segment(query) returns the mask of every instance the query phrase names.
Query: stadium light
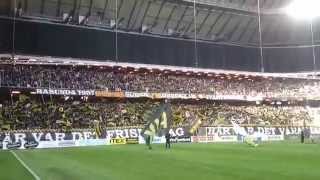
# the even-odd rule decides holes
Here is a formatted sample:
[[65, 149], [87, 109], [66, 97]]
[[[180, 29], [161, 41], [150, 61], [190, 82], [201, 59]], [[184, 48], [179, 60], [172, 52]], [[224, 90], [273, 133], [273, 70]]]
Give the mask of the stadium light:
[[320, 16], [320, 12], [319, 10], [320, 4], [320, 0], [295, 0], [285, 8], [286, 13], [291, 16], [298, 19], [307, 19], [309, 20]]

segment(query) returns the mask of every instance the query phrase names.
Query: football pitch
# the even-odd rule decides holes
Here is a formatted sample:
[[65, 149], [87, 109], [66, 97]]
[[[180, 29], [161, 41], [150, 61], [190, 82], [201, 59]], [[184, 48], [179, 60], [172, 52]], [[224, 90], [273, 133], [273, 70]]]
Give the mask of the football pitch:
[[255, 148], [250, 147], [244, 144], [174, 144], [172, 150], [165, 150], [163, 145], [154, 145], [153, 150], [149, 150], [143, 145], [123, 145], [77, 148], [53, 149], [10, 151], [0, 151], [0, 180], [30, 180], [34, 179], [49, 180], [212, 180], [282, 180], [286, 179], [295, 180], [320, 180], [320, 144], [268, 143]]

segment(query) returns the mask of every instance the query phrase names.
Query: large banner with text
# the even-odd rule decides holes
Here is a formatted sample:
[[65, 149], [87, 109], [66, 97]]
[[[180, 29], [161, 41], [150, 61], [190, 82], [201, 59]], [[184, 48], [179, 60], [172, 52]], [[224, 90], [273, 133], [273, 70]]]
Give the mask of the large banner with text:
[[[0, 149], [22, 149], [45, 148], [76, 147], [87, 146], [110, 145], [135, 144], [145, 144], [144, 137], [141, 136], [142, 128], [122, 128], [118, 128], [105, 130], [98, 138], [94, 131], [79, 131], [67, 133], [59, 132], [38, 132], [17, 132], [7, 133], [9, 132], [0, 133]], [[236, 142], [241, 140], [238, 134], [234, 131], [233, 127], [225, 127], [200, 127], [195, 134], [190, 134], [187, 128], [181, 127], [171, 128], [169, 132], [171, 136], [170, 142], [174, 143], [188, 143], [192, 142], [196, 143], [225, 142]], [[248, 135], [259, 138], [263, 141], [280, 141], [285, 139], [285, 137], [292, 136], [299, 136], [303, 130], [312, 137], [320, 136], [320, 127], [309, 127], [305, 128], [301, 127], [269, 127], [249, 126], [244, 128]], [[165, 143], [165, 137], [160, 137], [156, 136], [153, 140], [153, 144], [161, 143]]]

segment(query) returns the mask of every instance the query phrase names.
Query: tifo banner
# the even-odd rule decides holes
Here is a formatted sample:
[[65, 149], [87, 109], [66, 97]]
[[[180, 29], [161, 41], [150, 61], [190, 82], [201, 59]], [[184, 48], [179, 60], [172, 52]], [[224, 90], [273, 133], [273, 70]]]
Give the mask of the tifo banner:
[[6, 133], [0, 134], [0, 139], [1, 149], [20, 149], [43, 148], [51, 148], [66, 147], [85, 146], [106, 145], [110, 144], [110, 139], [108, 138], [96, 139], [95, 133], [91, 132], [79, 132], [65, 133], [43, 132], [37, 132], [33, 133], [30, 132], [26, 133]]
[[261, 96], [257, 96], [253, 97], [249, 96], [245, 96], [225, 95], [221, 95], [205, 94], [185, 93], [161, 93], [141, 92], [125, 92], [124, 95], [125, 97], [130, 98], [138, 98], [143, 97], [157, 99], [199, 99], [218, 100], [241, 100], [256, 101], [263, 100], [263, 97]]
[[[107, 130], [102, 133], [100, 139], [96, 139], [96, 135], [95, 132], [86, 131], [82, 132], [61, 133], [57, 132], [32, 132], [0, 133], [0, 149], [19, 149], [42, 148], [53, 148], [66, 147], [89, 146], [117, 144], [132, 144], [145, 143], [144, 138], [140, 135], [142, 130], [141, 128], [118, 128], [120, 129]], [[172, 137], [181, 137], [190, 136], [186, 129], [181, 127], [182, 128], [173, 128], [168, 131]], [[165, 143], [165, 138], [163, 137], [154, 137], [154, 143]]]
[[[118, 128], [116, 129], [110, 130], [106, 130], [106, 135], [104, 136], [111, 138], [137, 138], [141, 137], [142, 128], [125, 128], [127, 129]], [[171, 128], [169, 131], [171, 137], [177, 137], [190, 136], [189, 132], [188, 132], [187, 128], [179, 127], [177, 128]]]
[[[263, 141], [279, 141], [283, 140], [288, 136], [300, 136], [302, 130], [311, 134], [309, 135], [315, 135], [320, 134], [320, 128], [310, 127], [305, 128], [301, 127], [266, 127], [253, 126], [249, 127], [241, 127], [244, 132], [250, 137], [259, 138]], [[195, 136], [192, 137], [192, 142], [235, 142], [243, 139], [239, 138], [240, 134], [235, 131], [234, 127], [201, 127], [198, 131], [199, 133]]]
[[30, 93], [33, 93], [31, 94], [48, 95], [53, 95], [76, 96], [94, 96], [99, 97], [122, 98], [140, 98], [163, 99], [197, 99], [220, 100], [237, 100], [256, 101], [260, 101], [264, 99], [265, 98], [261, 96], [257, 96], [251, 97], [253, 96], [227, 95], [202, 94], [190, 93], [160, 93], [142, 92], [120, 91], [97, 90], [90, 90], [68, 89], [59, 89], [43, 88], [39, 88]]
[[[61, 133], [59, 132], [24, 132], [4, 133], [0, 133], [0, 149], [22, 149], [45, 148], [75, 147], [84, 146], [110, 145], [121, 144], [145, 144], [144, 137], [141, 136], [142, 128], [119, 128], [113, 129], [109, 129], [101, 133], [101, 138], [97, 140], [95, 132], [86, 131], [80, 132]], [[188, 143], [193, 142], [198, 143], [225, 142], [234, 142], [241, 141], [239, 135], [235, 132], [233, 127], [201, 127], [198, 129], [196, 134], [192, 135], [189, 133], [187, 128], [181, 127], [169, 129], [171, 137], [170, 141], [173, 143]], [[304, 127], [269, 127], [251, 126], [249, 127], [243, 127], [247, 134], [252, 137], [261, 138], [262, 141], [277, 141], [284, 140], [285, 137], [299, 137], [303, 129], [307, 133], [312, 137], [320, 137], [320, 128], [312, 127], [302, 128]], [[165, 143], [165, 136], [159, 137], [155, 136], [152, 143]]]
[[[299, 135], [304, 128], [302, 127], [269, 127], [251, 126], [249, 127], [245, 126], [244, 129], [249, 135], [257, 134], [270, 135]], [[234, 131], [233, 127], [206, 127], [207, 131], [207, 135], [216, 135], [214, 134], [221, 135], [225, 135], [223, 136], [232, 135], [236, 135], [236, 133]], [[310, 131], [311, 134], [320, 134], [320, 128], [308, 127], [307, 128], [306, 126], [305, 131]]]
[[75, 96], [95, 96], [95, 90], [84, 90], [66, 89], [47, 89], [43, 88], [41, 89], [36, 89], [34, 93], [33, 91], [33, 94], [48, 95], [58, 95]]

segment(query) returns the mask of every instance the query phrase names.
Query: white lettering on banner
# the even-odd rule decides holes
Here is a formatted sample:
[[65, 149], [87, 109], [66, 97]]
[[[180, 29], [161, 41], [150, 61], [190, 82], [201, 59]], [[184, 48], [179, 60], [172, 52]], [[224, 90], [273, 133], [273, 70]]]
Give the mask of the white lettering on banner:
[[254, 132], [254, 128], [252, 127], [247, 127], [247, 130], [248, 134], [253, 134]]
[[123, 130], [116, 130], [116, 136], [122, 138], [123, 138]]
[[3, 142], [12, 142], [12, 140], [10, 134], [6, 134], [4, 140], [3, 138]]
[[299, 135], [301, 132], [301, 128], [297, 127], [291, 127], [287, 128], [286, 136], [287, 135]]
[[19, 142], [24, 143], [25, 141], [26, 134], [22, 133], [18, 133], [14, 134], [15, 136], [15, 142]]
[[[132, 129], [129, 130], [131, 135], [133, 138], [137, 138], [139, 136], [136, 130]], [[140, 133], [139, 132], [139, 134], [140, 134]]]
[[123, 137], [125, 138], [129, 138], [128, 129], [124, 129], [123, 132]]
[[92, 135], [92, 132], [83, 132], [84, 137], [85, 141], [87, 139], [91, 139]]
[[230, 128], [229, 127], [225, 127], [224, 129], [223, 127], [223, 135], [230, 135]]
[[130, 97], [128, 98], [132, 97], [130, 98], [145, 97], [150, 97], [151, 98], [152, 97], [151, 93], [148, 93], [144, 92], [146, 93], [131, 92], [125, 92], [125, 97]]
[[[272, 135], [284, 135], [285, 131], [286, 131], [287, 134], [297, 134], [301, 133], [301, 128], [296, 127], [292, 128], [288, 128], [276, 127], [244, 127], [246, 131], [249, 135], [257, 134]], [[237, 134], [234, 131], [232, 127], [207, 127], [206, 129], [208, 137], [209, 136], [213, 135], [224, 136], [233, 135]]]
[[66, 133], [55, 133], [56, 139], [56, 141], [60, 141], [64, 140], [65, 134]]
[[251, 97], [232, 95], [221, 95], [203, 94], [197, 94], [189, 93], [191, 94], [183, 93], [159, 93], [137, 92], [133, 92], [127, 91], [129, 92], [125, 92], [125, 97], [132, 98], [144, 97], [153, 98], [157, 95], [156, 97], [158, 98], [167, 99], [200, 99], [219, 100], [243, 100], [250, 99], [251, 101], [262, 100], [262, 97]]
[[36, 94], [43, 94], [42, 89], [36, 89]]
[[190, 94], [184, 94], [170, 93], [161, 93], [160, 96], [161, 98], [172, 99], [188, 99]]
[[[85, 145], [104, 144], [104, 140], [98, 140], [101, 138], [96, 138], [94, 131], [87, 131], [83, 132], [57, 133], [50, 132], [28, 133], [0, 133], [0, 141], [3, 142], [3, 149], [7, 149], [7, 143], [9, 148], [14, 148], [23, 149], [28, 147], [37, 148], [60, 147], [65, 147]], [[249, 136], [258, 139], [259, 137], [263, 141], [283, 140], [285, 134], [294, 135], [298, 135], [301, 133], [302, 127], [290, 127], [286, 128], [282, 127], [259, 127], [256, 126], [252, 127], [243, 127], [248, 132]], [[232, 127], [200, 127], [198, 136], [193, 138], [196, 142], [236, 142], [238, 138]], [[103, 139], [120, 138], [138, 138], [140, 143], [144, 142], [144, 138], [141, 134], [142, 128], [124, 128], [122, 129], [107, 130], [101, 134]], [[183, 127], [169, 129], [169, 132], [173, 138], [175, 138], [178, 143], [180, 139], [186, 138], [187, 139], [191, 137], [187, 129]], [[316, 135], [320, 133], [320, 128], [316, 127], [306, 127], [311, 132], [311, 136]], [[164, 137], [157, 137], [154, 142], [157, 143], [164, 143]], [[23, 146], [26, 141], [28, 146]], [[108, 144], [107, 140], [104, 145]]]
[[176, 136], [183, 136], [184, 134], [184, 129], [182, 128], [177, 128], [176, 131]]
[[114, 133], [114, 130], [107, 130], [107, 136], [108, 138], [112, 138]]
[[53, 141], [52, 135], [49, 133], [48, 132], [45, 136], [45, 139], [48, 141]]
[[[167, 99], [195, 99], [199, 98], [199, 99], [220, 100], [244, 100], [249, 99], [253, 101], [254, 100], [260, 100], [263, 98], [261, 97], [247, 97], [243, 96], [227, 95], [222, 95], [202, 94], [197, 94], [189, 93], [191, 94], [183, 93], [159, 93], [139, 92], [132, 92], [128, 91], [124, 93], [126, 98], [134, 98], [143, 97], [152, 98], [156, 95], [160, 95], [156, 97]], [[94, 96], [96, 91], [92, 90], [78, 90], [66, 89], [68, 90], [62, 89], [36, 89], [36, 94], [40, 94], [61, 95], [69, 95], [73, 96], [77, 95], [82, 96]]]
[[215, 133], [215, 128], [213, 127], [207, 127], [207, 135], [214, 135]]
[[95, 95], [95, 91], [93, 90], [81, 90], [59, 89], [36, 89], [36, 94], [40, 94], [57, 95], [66, 95], [77, 96], [75, 95], [84, 96], [93, 96]]
[[284, 135], [285, 131], [285, 128], [278, 128], [281, 134]]
[[258, 127], [257, 130], [258, 133], [260, 133], [264, 134], [265, 132], [263, 127]]
[[77, 90], [78, 94], [78, 95], [85, 96], [91, 96], [95, 95], [95, 91], [93, 90]]
[[83, 138], [82, 133], [78, 132], [72, 132], [73, 141], [74, 140], [83, 140]]
[[230, 127], [216, 127], [218, 128], [213, 128], [213, 129], [209, 131], [211, 132], [207, 134], [210, 135], [216, 135], [214, 134], [223, 135], [231, 135], [231, 129], [232, 131], [234, 130]]
[[178, 129], [173, 130], [175, 129], [170, 129], [169, 132], [170, 135], [174, 137], [179, 136], [184, 136], [184, 129], [182, 128], [176, 128]]
[[110, 130], [106, 130], [106, 136], [110, 138], [136, 138], [140, 136], [142, 129], [138, 128], [140, 129], [122, 129]]
[[40, 142], [40, 140], [43, 135], [42, 131], [41, 133], [32, 133], [32, 135], [35, 140], [35, 141]]

